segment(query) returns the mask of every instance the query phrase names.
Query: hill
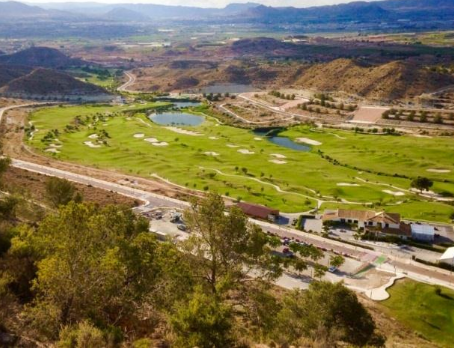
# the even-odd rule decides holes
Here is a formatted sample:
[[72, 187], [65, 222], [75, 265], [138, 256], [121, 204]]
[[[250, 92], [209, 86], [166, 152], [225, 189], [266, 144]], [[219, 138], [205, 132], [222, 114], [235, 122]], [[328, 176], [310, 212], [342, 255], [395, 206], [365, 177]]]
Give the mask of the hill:
[[132, 10], [120, 7], [117, 7], [112, 9], [107, 13], [103, 16], [107, 19], [125, 21], [150, 21], [150, 17], [144, 15], [139, 12]]
[[5, 85], [11, 81], [31, 72], [32, 68], [28, 67], [18, 66], [12, 66], [4, 65], [0, 64], [0, 87], [4, 86]]
[[30, 6], [19, 2], [13, 1], [7, 1], [5, 2], [0, 2], [0, 18], [8, 18], [15, 17], [13, 18], [27, 17], [42, 16], [47, 14], [47, 11], [39, 7], [35, 6]]
[[418, 67], [413, 63], [401, 61], [395, 61], [380, 65], [375, 66], [365, 65], [353, 60], [347, 59], [338, 59], [328, 63], [317, 64], [305, 69], [301, 75], [295, 80], [294, 85], [317, 89], [320, 91], [343, 91], [347, 93], [373, 98], [388, 99], [394, 99], [410, 97], [422, 94], [424, 92], [434, 91], [444, 86], [451, 85], [453, 80], [452, 76], [431, 71], [422, 67]]
[[8, 55], [4, 55], [0, 56], [0, 64], [15, 65], [37, 67], [41, 67], [59, 69], [88, 64], [82, 60], [69, 57], [57, 49], [46, 47], [30, 47], [30, 48]]
[[20, 77], [11, 81], [0, 89], [0, 93], [7, 95], [21, 94], [32, 95], [75, 95], [86, 96], [104, 94], [108, 94], [107, 91], [102, 88], [95, 85], [83, 82], [63, 73], [48, 69], [41, 68], [37, 68], [30, 73]]

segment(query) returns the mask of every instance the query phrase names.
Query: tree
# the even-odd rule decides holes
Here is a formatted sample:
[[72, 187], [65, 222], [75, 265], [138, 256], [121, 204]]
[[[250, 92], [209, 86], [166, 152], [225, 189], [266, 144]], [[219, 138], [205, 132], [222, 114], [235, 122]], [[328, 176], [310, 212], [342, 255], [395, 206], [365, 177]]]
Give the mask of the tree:
[[103, 348], [112, 346], [108, 342], [104, 333], [99, 329], [91, 324], [87, 321], [83, 321], [74, 326], [67, 326], [60, 330], [58, 347], [63, 348]]
[[316, 281], [311, 283], [308, 290], [296, 290], [285, 295], [283, 308], [277, 315], [277, 330], [275, 334], [281, 346], [291, 345], [300, 346], [304, 337], [312, 341], [312, 346], [319, 347], [334, 347], [343, 340], [349, 346], [363, 347], [367, 345], [372, 346], [382, 346], [384, 341], [375, 331], [376, 327], [370, 314], [358, 300], [356, 294], [341, 283], [335, 283]]
[[[247, 279], [279, 277], [281, 269], [276, 260], [272, 255], [268, 237], [258, 226], [248, 223], [247, 218], [237, 206], [232, 206], [225, 215], [225, 207], [222, 197], [211, 192], [207, 197], [199, 202], [194, 201], [191, 206], [184, 214], [184, 219], [192, 234], [181, 246], [193, 269], [194, 275], [205, 283], [210, 289], [215, 294], [239, 285]], [[256, 277], [247, 275], [254, 268]]]
[[411, 183], [411, 187], [420, 190], [421, 194], [423, 190], [424, 190], [428, 191], [432, 186], [433, 185], [433, 181], [425, 177], [418, 177], [414, 179], [413, 179]]
[[46, 183], [46, 197], [51, 204], [56, 208], [61, 205], [65, 205], [69, 203], [74, 197], [76, 190], [75, 186], [70, 182], [68, 180], [55, 177], [50, 177]]
[[335, 267], [338, 268], [343, 265], [345, 261], [344, 257], [339, 255], [334, 255], [336, 256], [331, 256], [330, 261], [330, 265]]
[[184, 301], [176, 307], [170, 321], [174, 333], [176, 337], [175, 346], [180, 347], [218, 347], [220, 348], [233, 346], [233, 339], [231, 333], [231, 329], [233, 320], [232, 315], [232, 310], [227, 306], [218, 301], [215, 295], [206, 295], [200, 287], [195, 290], [188, 303]]
[[[137, 216], [130, 210], [112, 206], [101, 208], [91, 204], [79, 204], [71, 202], [66, 206], [60, 206], [58, 213], [47, 216], [35, 231], [30, 228], [13, 241], [12, 251], [29, 246], [36, 260], [37, 274], [32, 286], [36, 296], [35, 301], [28, 311], [28, 315], [33, 324], [41, 331], [52, 337], [59, 327], [89, 319], [110, 323], [113, 319], [128, 318], [135, 313], [143, 300], [157, 287], [158, 278], [166, 275], [166, 264], [159, 259], [162, 254], [169, 256], [168, 244], [159, 244], [154, 236], [148, 233], [148, 222]], [[168, 256], [168, 263], [172, 263], [176, 273], [180, 264]], [[184, 283], [185, 277], [180, 281]]]

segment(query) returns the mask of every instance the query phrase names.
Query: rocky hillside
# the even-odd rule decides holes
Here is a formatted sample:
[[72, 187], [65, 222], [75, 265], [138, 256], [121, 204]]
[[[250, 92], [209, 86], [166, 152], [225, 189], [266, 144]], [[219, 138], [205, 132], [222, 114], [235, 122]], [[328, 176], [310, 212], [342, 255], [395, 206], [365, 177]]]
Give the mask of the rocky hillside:
[[0, 56], [0, 64], [15, 65], [60, 69], [83, 65], [87, 63], [79, 59], [76, 59], [69, 57], [57, 49], [45, 47], [33, 47], [8, 55], [4, 55]]
[[5, 85], [11, 81], [24, 75], [30, 73], [33, 69], [29, 67], [17, 66], [12, 66], [4, 65], [0, 64], [0, 87], [4, 86]]
[[5, 94], [18, 94], [41, 95], [76, 95], [87, 96], [92, 95], [107, 94], [107, 91], [102, 88], [95, 85], [83, 82], [63, 73], [48, 69], [41, 68], [37, 68], [30, 73], [20, 77], [11, 81], [0, 89], [0, 93]]
[[316, 64], [305, 70], [297, 78], [294, 85], [309, 88], [314, 88], [321, 91], [342, 91], [349, 93], [376, 99], [384, 99], [389, 100], [417, 96], [424, 92], [430, 92], [453, 83], [453, 76], [431, 71], [406, 62], [395, 61], [381, 65], [375, 66], [364, 65], [352, 60], [346, 59], [339, 59], [328, 63]]

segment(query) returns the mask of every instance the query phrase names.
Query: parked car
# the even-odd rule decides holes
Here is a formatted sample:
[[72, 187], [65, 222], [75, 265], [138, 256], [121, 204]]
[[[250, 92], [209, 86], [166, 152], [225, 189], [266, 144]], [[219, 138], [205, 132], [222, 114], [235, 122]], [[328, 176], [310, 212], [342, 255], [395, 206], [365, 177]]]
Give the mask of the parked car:
[[335, 266], [330, 266], [328, 269], [329, 272], [333, 273], [338, 270], [337, 269]]
[[282, 252], [285, 256], [290, 258], [293, 257], [294, 257], [294, 253], [292, 251], [291, 252], [289, 248], [284, 248]]

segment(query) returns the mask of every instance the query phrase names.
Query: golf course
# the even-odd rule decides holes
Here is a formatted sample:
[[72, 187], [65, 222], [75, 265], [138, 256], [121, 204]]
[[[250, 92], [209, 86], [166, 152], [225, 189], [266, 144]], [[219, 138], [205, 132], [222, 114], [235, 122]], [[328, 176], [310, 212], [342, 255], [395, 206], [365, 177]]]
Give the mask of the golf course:
[[450, 289], [433, 285], [429, 285], [411, 280], [399, 280], [395, 285], [388, 290], [391, 297], [382, 303], [386, 308], [389, 314], [416, 332], [422, 337], [442, 347], [452, 347], [454, 340], [454, 291]]
[[30, 121], [35, 129], [28, 134], [27, 143], [46, 156], [100, 168], [117, 170], [132, 175], [165, 180], [190, 189], [205, 191], [212, 190], [235, 199], [262, 204], [288, 212], [305, 212], [320, 205], [320, 209], [351, 207], [355, 208], [372, 207], [402, 214], [404, 218], [444, 222], [450, 222], [453, 207], [447, 203], [432, 201], [410, 191], [411, 179], [421, 175], [434, 181], [432, 192], [453, 194], [453, 139], [449, 137], [420, 138], [411, 136], [360, 134], [350, 131], [321, 128], [315, 129], [310, 126], [296, 126], [278, 133], [280, 140], [307, 146], [300, 150], [274, 143], [269, 138], [255, 133], [251, 130], [224, 125], [210, 115], [210, 110], [204, 105], [179, 111], [199, 116], [202, 120], [190, 127], [174, 121], [168, 125], [151, 121], [154, 109], [166, 106], [165, 102], [113, 106], [105, 105], [59, 106], [39, 109], [30, 115]]

